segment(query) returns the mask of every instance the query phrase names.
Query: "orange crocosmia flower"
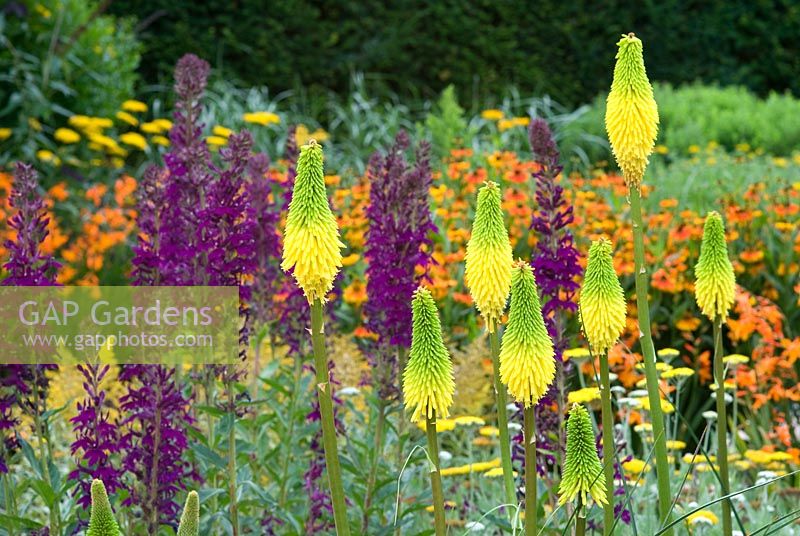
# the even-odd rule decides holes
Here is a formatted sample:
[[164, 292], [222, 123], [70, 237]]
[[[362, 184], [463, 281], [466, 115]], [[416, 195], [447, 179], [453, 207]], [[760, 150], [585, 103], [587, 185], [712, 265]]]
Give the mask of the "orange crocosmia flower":
[[60, 202], [65, 200], [69, 197], [69, 193], [66, 187], [66, 182], [62, 181], [51, 187], [48, 191], [48, 195], [55, 200]]
[[528, 174], [522, 169], [516, 166], [515, 168], [505, 173], [504, 178], [511, 183], [522, 184], [528, 182]]
[[482, 184], [486, 181], [488, 176], [487, 172], [485, 168], [482, 167], [472, 172], [466, 173], [464, 177], [465, 182], [469, 184], [476, 185]]
[[351, 266], [355, 264], [359, 260], [360, 256], [356, 253], [353, 253], [344, 257], [343, 257], [341, 261], [343, 266]]
[[665, 199], [661, 200], [659, 204], [661, 208], [667, 209], [670, 208], [674, 208], [678, 206], [678, 201], [679, 200], [670, 198], [671, 199]]
[[327, 175], [324, 177], [324, 181], [327, 186], [332, 186], [339, 185], [341, 181], [341, 177], [338, 175]]
[[467, 306], [473, 306], [473, 301], [471, 295], [468, 293], [464, 293], [454, 292], [452, 295], [453, 299], [455, 302], [463, 304]]
[[102, 184], [98, 184], [89, 188], [85, 193], [85, 197], [99, 207], [101, 204], [103, 197], [107, 191], [106, 185]]
[[124, 175], [115, 181], [114, 190], [114, 195], [117, 206], [123, 206], [136, 190], [137, 186], [137, 181], [132, 177], [128, 175]]
[[462, 159], [469, 158], [473, 156], [473, 150], [470, 148], [460, 148], [456, 149], [452, 149], [450, 154], [452, 158], [457, 159]]
[[684, 317], [676, 322], [675, 327], [681, 331], [688, 331], [688, 332], [696, 330], [700, 326], [701, 322], [700, 318], [692, 317]]
[[704, 384], [710, 382], [712, 378], [711, 367], [710, 355], [711, 355], [709, 351], [704, 351], [698, 356], [698, 360], [697, 365], [695, 368], [701, 383]]
[[343, 298], [345, 302], [354, 306], [357, 307], [361, 306], [367, 299], [366, 287], [361, 280], [356, 279], [343, 290]]
[[739, 258], [745, 263], [750, 264], [754, 264], [759, 262], [764, 259], [764, 254], [763, 250], [748, 250], [740, 253]]
[[354, 332], [354, 336], [358, 338], [365, 338], [375, 340], [379, 338], [378, 334], [371, 331], [367, 328], [363, 326], [358, 326]]

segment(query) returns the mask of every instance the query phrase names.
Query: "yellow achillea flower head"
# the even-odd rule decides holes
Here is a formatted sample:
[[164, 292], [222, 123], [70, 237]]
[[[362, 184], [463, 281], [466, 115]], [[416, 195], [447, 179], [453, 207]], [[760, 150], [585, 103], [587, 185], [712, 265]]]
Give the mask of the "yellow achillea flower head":
[[284, 271], [293, 270], [293, 275], [310, 303], [318, 298], [323, 301], [331, 289], [342, 260], [341, 250], [344, 246], [339, 239], [339, 232], [336, 220], [330, 208], [324, 182], [322, 147], [313, 140], [301, 147], [297, 165], [297, 173], [284, 234], [283, 260], [281, 266]]
[[608, 96], [605, 123], [613, 153], [622, 171], [628, 187], [638, 188], [641, 182], [656, 140], [659, 120], [657, 106], [653, 94], [653, 90], [646, 73], [643, 57], [643, 46], [641, 41], [631, 33], [623, 36], [617, 44], [619, 48], [616, 57], [616, 62], [611, 90]]
[[493, 332], [505, 309], [511, 286], [511, 275], [513, 260], [512, 248], [502, 212], [500, 191], [496, 183], [489, 181], [479, 190], [475, 218], [470, 239], [467, 245], [465, 257], [465, 281], [479, 311], [485, 318], [489, 331]]
[[91, 490], [91, 508], [89, 525], [85, 536], [121, 536], [122, 533], [115, 519], [104, 484], [101, 480], [96, 479], [92, 481]]
[[555, 374], [554, 347], [544, 323], [540, 302], [533, 272], [529, 263], [519, 261], [514, 265], [512, 273], [511, 300], [508, 324], [503, 336], [501, 350], [499, 356], [500, 365], [499, 369], [501, 380], [508, 388], [509, 393], [519, 402], [528, 407], [537, 403], [552, 382]]
[[625, 326], [626, 316], [626, 305], [624, 293], [614, 268], [611, 242], [604, 238], [592, 243], [579, 299], [580, 315], [584, 333], [595, 354], [603, 354], [614, 345]]
[[442, 338], [441, 324], [436, 306], [429, 290], [420, 286], [415, 292], [412, 302], [412, 340], [409, 358], [403, 374], [403, 388], [406, 408], [413, 408], [412, 423], [433, 416], [444, 418], [448, 417], [455, 387], [452, 362]]
[[602, 475], [603, 467], [599, 459], [595, 443], [595, 439], [589, 415], [585, 408], [579, 404], [574, 404], [570, 412], [567, 424], [567, 435], [566, 458], [559, 490], [559, 506], [574, 499], [579, 493], [583, 504], [588, 504], [589, 496], [600, 504], [606, 504], [606, 486]]
[[729, 259], [725, 235], [724, 225], [721, 216], [716, 212], [710, 212], [705, 221], [699, 260], [695, 268], [696, 281], [695, 286], [695, 295], [696, 301], [702, 312], [713, 321], [719, 316], [724, 323], [727, 317], [728, 312], [734, 301], [735, 287], [735, 277], [732, 265]]

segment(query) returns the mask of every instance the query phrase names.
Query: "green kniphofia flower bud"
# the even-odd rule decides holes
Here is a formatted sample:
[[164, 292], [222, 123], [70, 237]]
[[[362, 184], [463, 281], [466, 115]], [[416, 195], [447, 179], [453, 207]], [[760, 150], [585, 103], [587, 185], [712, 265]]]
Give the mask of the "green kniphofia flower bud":
[[623, 173], [625, 180], [629, 187], [638, 188], [641, 182], [656, 140], [659, 120], [657, 106], [644, 64], [642, 42], [631, 33], [623, 36], [617, 44], [619, 48], [617, 54], [612, 85], [607, 101], [606, 128], [613, 153]]
[[511, 281], [511, 271], [513, 262], [512, 249], [501, 206], [501, 193], [496, 183], [489, 181], [479, 190], [476, 211], [470, 240], [467, 245], [465, 260], [465, 280], [476, 306], [485, 319], [489, 331], [493, 331], [503, 314], [510, 291]]
[[317, 297], [324, 301], [341, 266], [341, 250], [344, 246], [340, 240], [337, 223], [329, 204], [324, 181], [322, 147], [313, 140], [301, 148], [297, 163], [297, 173], [285, 228], [282, 269], [287, 271], [293, 268], [293, 275], [311, 304]]
[[626, 303], [623, 290], [614, 268], [611, 243], [606, 238], [602, 238], [592, 243], [579, 299], [580, 315], [584, 333], [595, 354], [603, 354], [614, 345], [624, 328], [626, 319]]
[[717, 316], [724, 322], [734, 301], [735, 289], [735, 277], [732, 265], [729, 259], [724, 227], [721, 216], [716, 212], [709, 212], [705, 222], [699, 260], [695, 268], [696, 281], [695, 286], [695, 295], [697, 303], [703, 313], [713, 321]]
[[562, 474], [562, 479], [559, 489], [559, 504], [562, 505], [579, 495], [583, 504], [588, 504], [589, 496], [600, 504], [606, 504], [606, 488], [602, 472], [603, 468], [596, 449], [595, 438], [589, 415], [585, 408], [579, 404], [574, 404], [570, 412], [567, 424], [567, 436], [566, 459]]
[[501, 380], [508, 388], [510, 394], [526, 407], [536, 404], [545, 393], [552, 382], [555, 374], [554, 347], [545, 325], [535, 280], [531, 266], [527, 262], [519, 261], [514, 265], [512, 273], [511, 300], [508, 323], [503, 335], [501, 350], [499, 355]]
[[180, 520], [180, 524], [178, 529], [177, 536], [198, 536], [199, 524], [199, 498], [196, 491], [190, 491], [187, 497], [183, 512]]
[[452, 403], [455, 386], [451, 359], [442, 338], [441, 324], [435, 303], [429, 291], [423, 287], [419, 287], [415, 293], [412, 303], [412, 342], [409, 357], [403, 376], [403, 387], [406, 408], [413, 408], [412, 422], [427, 418], [432, 418], [435, 410], [436, 417], [446, 418], [449, 414], [449, 408]]
[[96, 479], [92, 481], [91, 490], [91, 509], [89, 525], [86, 536], [121, 536], [121, 532], [114, 516], [107, 494], [104, 484], [101, 480]]

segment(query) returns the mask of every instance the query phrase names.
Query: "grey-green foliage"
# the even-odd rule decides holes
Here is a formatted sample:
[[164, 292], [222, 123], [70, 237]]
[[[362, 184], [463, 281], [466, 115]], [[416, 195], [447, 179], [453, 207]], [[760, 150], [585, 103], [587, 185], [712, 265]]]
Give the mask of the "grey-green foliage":
[[192, 491], [188, 494], [178, 529], [177, 536], [198, 536], [199, 520], [199, 498], [196, 491]]

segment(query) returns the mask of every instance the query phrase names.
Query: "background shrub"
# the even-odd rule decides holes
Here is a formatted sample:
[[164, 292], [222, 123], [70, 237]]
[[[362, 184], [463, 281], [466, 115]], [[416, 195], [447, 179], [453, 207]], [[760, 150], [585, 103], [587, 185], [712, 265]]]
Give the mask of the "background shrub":
[[148, 82], [168, 80], [175, 60], [186, 51], [195, 52], [245, 85], [268, 85], [273, 92], [301, 86], [346, 93], [352, 72], [367, 72], [375, 83], [405, 97], [432, 97], [453, 83], [463, 103], [478, 102], [514, 83], [525, 93], [548, 94], [567, 105], [584, 103], [609, 86], [614, 49], [610, 46], [622, 32], [635, 31], [646, 43], [647, 64], [652, 79], [675, 83], [701, 81], [742, 85], [763, 96], [771, 90], [800, 90], [800, 53], [796, 30], [800, 22], [800, 7], [789, 1], [712, 0], [705, 2], [674, 0], [640, 3], [635, 10], [621, 0], [604, 2], [544, 0], [538, 3], [443, 0], [439, 1], [321, 0], [241, 0], [233, 7], [226, 1], [193, 2], [188, 0], [117, 0], [109, 7], [114, 13], [139, 17], [141, 36], [146, 46], [141, 73]]

